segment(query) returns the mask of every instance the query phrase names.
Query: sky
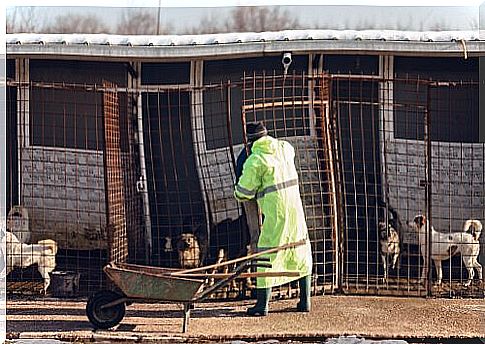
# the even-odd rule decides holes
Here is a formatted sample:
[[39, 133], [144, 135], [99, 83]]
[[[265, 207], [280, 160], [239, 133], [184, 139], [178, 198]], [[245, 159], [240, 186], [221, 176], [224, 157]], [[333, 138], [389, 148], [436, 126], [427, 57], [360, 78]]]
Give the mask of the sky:
[[[395, 0], [391, 1], [387, 0], [307, 0], [248, 0], [244, 1], [240, 0], [225, 0], [222, 4], [224, 6], [251, 6], [274, 5], [347, 5], [392, 6], [479, 6], [484, 0]], [[69, 0], [6, 0], [6, 6], [78, 6], [82, 3], [82, 6], [132, 7], [156, 7], [160, 6], [165, 7], [216, 7], [221, 6], [221, 0], [145, 0], [83, 0], [82, 2]]]
[[[434, 23], [449, 30], [469, 30], [473, 23], [478, 23], [478, 9], [481, 4], [485, 10], [485, 0], [317, 0], [216, 0], [85, 0], [81, 1], [65, 0], [2, 0], [0, 4], [0, 9], [6, 14], [6, 8], [31, 6], [44, 7], [43, 16], [48, 20], [52, 20], [60, 14], [84, 12], [98, 14], [102, 16], [106, 24], [113, 26], [117, 23], [122, 8], [139, 7], [166, 8], [161, 14], [161, 24], [173, 27], [175, 34], [186, 33], [185, 29], [193, 24], [197, 24], [208, 13], [214, 15], [211, 20], [221, 20], [230, 14], [231, 6], [262, 6], [266, 5], [291, 6], [290, 12], [298, 16], [300, 22], [309, 23], [308, 28], [312, 28], [311, 24], [318, 22], [328, 23], [329, 28], [345, 30], [347, 23], [376, 23], [375, 29], [401, 29], [396, 24], [416, 30], [430, 30]], [[343, 17], [340, 10], [329, 8], [311, 8], [303, 9], [303, 5], [312, 6], [345, 5], [356, 6], [356, 8], [346, 10], [347, 15]], [[0, 54], [5, 54], [5, 45], [2, 41], [5, 35], [5, 16], [1, 14], [0, 27]], [[406, 9], [393, 10], [393, 6], [406, 6]], [[446, 11], [443, 6], [459, 6], [460, 8], [449, 7]], [[415, 7], [428, 6], [422, 10]], [[211, 11], [210, 7], [219, 7]], [[184, 9], [191, 6], [193, 9]]]
[[[460, 6], [432, 6], [433, 1], [422, 0], [420, 4], [425, 6], [416, 7], [407, 5], [411, 0], [407, 0], [405, 5], [396, 7], [400, 0], [390, 2], [394, 6], [361, 5], [367, 3], [378, 3], [374, 1], [352, 0], [360, 5], [330, 5], [330, 1], [319, 1], [317, 6], [314, 1], [303, 0], [297, 5], [284, 5], [285, 0], [279, 0], [278, 5], [282, 11], [298, 21], [298, 25], [293, 29], [308, 29], [361, 30], [365, 29], [384, 30], [403, 30], [418, 31], [441, 30], [476, 30], [479, 22], [478, 7], [474, 5], [464, 6], [468, 0], [463, 0]], [[69, 0], [64, 1], [62, 6], [55, 6], [55, 1], [48, 1], [44, 0], [31, 3], [35, 6], [35, 22], [38, 28], [54, 23], [61, 16], [92, 16], [102, 19], [104, 25], [108, 26], [111, 30], [115, 29], [119, 22], [130, 8], [153, 5], [154, 1], [162, 4], [162, 10], [158, 11], [161, 27], [168, 29], [170, 34], [185, 34], [195, 32], [210, 20], [211, 24], [216, 27], [223, 27], [231, 16], [235, 5], [242, 4], [260, 5], [275, 3], [271, 0], [261, 1], [242, 1], [226, 0], [222, 6], [208, 7], [199, 7], [210, 4], [208, 0], [197, 2], [197, 7], [180, 7], [193, 1], [183, 1], [175, 2], [167, 0], [133, 0], [123, 1], [97, 0], [96, 6], [72, 6]], [[15, 0], [16, 8], [29, 13], [29, 1], [23, 0]], [[92, 0], [83, 0], [84, 5]], [[159, 5], [150, 7], [155, 10]], [[174, 7], [168, 6], [169, 4], [178, 6]], [[39, 4], [45, 5], [39, 8]], [[306, 1], [306, 5], [301, 4]]]

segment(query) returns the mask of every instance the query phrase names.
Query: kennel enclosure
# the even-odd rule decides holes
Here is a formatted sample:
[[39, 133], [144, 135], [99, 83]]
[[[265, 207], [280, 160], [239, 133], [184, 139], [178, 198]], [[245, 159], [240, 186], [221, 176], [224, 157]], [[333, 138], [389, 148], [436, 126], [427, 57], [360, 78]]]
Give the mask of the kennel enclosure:
[[[388, 281], [383, 281], [383, 266], [379, 252], [378, 221], [387, 219], [385, 203], [396, 209], [405, 223], [419, 213], [427, 213], [434, 227], [445, 233], [460, 231], [465, 220], [473, 217], [485, 222], [484, 187], [484, 147], [478, 133], [479, 103], [478, 56], [483, 49], [483, 42], [465, 34], [468, 56], [464, 60], [462, 47], [452, 34], [435, 42], [412, 38], [407, 41], [356, 39], [340, 36], [330, 42], [331, 33], [322, 30], [318, 39], [306, 40], [295, 32], [282, 42], [266, 38], [273, 50], [265, 55], [258, 52], [263, 42], [230, 42], [224, 46], [201, 44], [189, 47], [181, 40], [174, 50], [164, 45], [164, 37], [154, 38], [153, 47], [114, 45], [111, 51], [104, 51], [98, 36], [90, 36], [90, 45], [77, 45], [78, 35], [70, 36], [74, 44], [56, 45], [56, 37], [46, 35], [38, 46], [39, 37], [7, 35], [8, 208], [20, 204], [28, 209], [32, 242], [49, 237], [59, 242], [58, 269], [79, 271], [84, 292], [98, 290], [105, 282], [100, 268], [110, 260], [170, 267], [178, 266], [177, 238], [182, 233], [195, 233], [209, 260], [214, 260], [222, 247], [230, 258], [244, 254], [247, 235], [243, 211], [232, 195], [235, 159], [244, 145], [244, 121], [265, 120], [272, 135], [290, 141], [296, 148], [301, 191], [314, 252], [314, 293], [346, 293], [419, 296], [483, 296], [483, 286], [461, 287], [468, 275], [458, 255], [445, 262], [443, 287], [417, 281], [423, 265], [417, 235], [406, 226], [402, 231], [400, 269], [390, 270]], [[9, 277], [9, 292], [33, 289], [31, 281], [40, 282], [34, 270], [15, 270]], [[248, 297], [251, 291], [242, 283], [220, 297]], [[281, 52], [292, 51], [293, 60], [286, 75], [282, 69]], [[290, 297], [297, 291], [291, 285], [275, 292], [276, 297]], [[482, 236], [479, 261], [484, 261]], [[153, 51], [165, 52], [162, 59]]]

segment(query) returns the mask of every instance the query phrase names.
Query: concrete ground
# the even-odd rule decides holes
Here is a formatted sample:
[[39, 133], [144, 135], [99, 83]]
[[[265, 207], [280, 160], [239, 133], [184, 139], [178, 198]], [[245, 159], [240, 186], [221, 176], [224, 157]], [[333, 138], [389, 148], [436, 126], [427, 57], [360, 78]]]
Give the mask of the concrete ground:
[[118, 327], [112, 330], [103, 330], [93, 331], [85, 313], [85, 300], [68, 301], [47, 298], [30, 301], [26, 300], [7, 300], [7, 338], [13, 339], [42, 338], [52, 338], [77, 341], [94, 340], [104, 340], [180, 342], [221, 341], [244, 339], [260, 340], [267, 339], [322, 340], [343, 335], [355, 335], [366, 338], [382, 339], [397, 338], [460, 338], [485, 337], [485, 299], [435, 299], [353, 296], [312, 296], [312, 312], [307, 314], [294, 312], [297, 300], [274, 301], [270, 305], [270, 314], [266, 317], [247, 317], [244, 310], [254, 301], [197, 304], [192, 312], [188, 333], [182, 334], [182, 306], [177, 304], [135, 304], [128, 306], [126, 316]]

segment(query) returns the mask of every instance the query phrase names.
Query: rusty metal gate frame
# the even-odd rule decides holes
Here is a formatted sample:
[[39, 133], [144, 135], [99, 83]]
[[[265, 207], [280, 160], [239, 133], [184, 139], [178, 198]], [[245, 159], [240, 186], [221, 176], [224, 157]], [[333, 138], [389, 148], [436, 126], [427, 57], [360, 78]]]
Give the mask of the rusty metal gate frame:
[[[378, 97], [373, 99], [373, 104], [377, 105], [379, 109], [378, 113], [373, 114], [373, 116], [379, 116], [379, 130], [375, 133], [379, 136], [374, 139], [379, 141], [381, 156], [381, 183], [381, 190], [380, 194], [387, 205], [398, 197], [399, 191], [395, 180], [392, 182], [393, 186], [392, 198], [391, 199], [389, 189], [391, 174], [396, 173], [392, 179], [401, 176], [409, 176], [416, 182], [411, 184], [406, 184], [406, 188], [414, 189], [422, 195], [417, 198], [419, 204], [414, 204], [410, 208], [406, 208], [408, 218], [402, 219], [403, 225], [408, 226], [405, 222], [405, 219], [411, 221], [416, 214], [413, 209], [421, 207], [421, 211], [426, 214], [428, 220], [426, 224], [426, 243], [425, 241], [426, 252], [421, 253], [419, 242], [415, 243], [416, 238], [406, 243], [406, 245], [416, 245], [418, 253], [405, 252], [412, 258], [408, 258], [408, 270], [406, 276], [406, 272], [397, 273], [396, 281], [397, 285], [393, 285], [393, 287], [388, 289], [387, 282], [379, 282], [379, 272], [374, 275], [368, 271], [363, 273], [365, 277], [373, 279], [375, 278], [376, 282], [355, 282], [350, 278], [346, 276], [346, 270], [344, 267], [346, 250], [345, 237], [344, 233], [349, 230], [345, 228], [346, 218], [346, 211], [341, 212], [339, 227], [339, 231], [341, 243], [338, 247], [338, 252], [341, 258], [338, 262], [341, 264], [340, 271], [343, 272], [339, 276], [339, 287], [341, 292], [348, 294], [359, 293], [377, 295], [393, 295], [426, 297], [447, 296], [458, 295], [455, 293], [462, 293], [474, 297], [479, 297], [481, 292], [483, 298], [483, 287], [471, 288], [467, 291], [463, 289], [459, 290], [452, 286], [451, 267], [449, 279], [450, 287], [449, 291], [437, 289], [433, 282], [433, 275], [435, 268], [430, 253], [433, 246], [431, 228], [433, 225], [433, 220], [440, 222], [447, 221], [443, 216], [442, 205], [436, 203], [435, 199], [453, 190], [445, 188], [441, 190], [436, 183], [443, 183], [442, 177], [438, 167], [434, 166], [438, 163], [435, 159], [440, 159], [439, 154], [436, 150], [440, 149], [439, 139], [437, 142], [433, 142], [432, 132], [434, 132], [432, 119], [436, 114], [432, 111], [438, 111], [437, 106], [434, 102], [439, 100], [442, 96], [434, 92], [441, 87], [455, 87], [464, 86], [465, 91], [469, 85], [465, 82], [440, 82], [429, 80], [412, 80], [389, 77], [388, 79], [384, 78], [376, 78], [379, 82]], [[423, 122], [422, 134], [416, 138], [395, 138], [393, 126], [397, 125], [395, 112], [398, 106], [406, 105], [406, 101], [410, 101], [409, 105], [415, 106], [416, 113], [418, 120]], [[330, 98], [331, 104], [331, 118], [336, 124], [334, 134], [338, 142], [334, 152], [339, 158], [336, 171], [338, 177], [344, 178], [343, 169], [345, 168], [344, 163], [343, 149], [338, 148], [342, 141], [341, 132], [339, 115], [339, 99], [332, 94]], [[416, 88], [420, 84], [419, 91], [414, 89], [411, 98], [420, 92], [420, 100], [407, 100], [403, 98], [403, 103], [393, 97], [394, 87], [399, 82], [405, 83], [410, 82]], [[397, 155], [402, 154], [396, 149], [397, 145], [406, 146], [406, 151], [410, 149], [410, 159], [419, 157], [420, 164], [414, 173], [407, 170], [413, 166], [412, 161], [405, 165], [403, 172], [398, 171], [399, 161], [387, 161], [387, 158], [395, 160]], [[454, 144], [453, 141], [447, 142], [442, 146], [445, 151], [456, 149], [455, 145], [459, 146], [457, 150], [464, 149], [468, 149], [473, 159], [480, 159], [483, 146], [477, 146], [478, 153], [474, 151], [475, 143], [471, 143], [469, 148], [466, 143], [463, 148], [459, 148], [464, 145], [459, 141]], [[345, 186], [345, 180], [337, 183], [338, 188], [337, 197], [340, 197], [341, 201], [338, 205], [344, 208], [347, 206]], [[353, 76], [331, 75], [331, 83], [344, 78], [359, 80], [359, 76]], [[473, 174], [473, 185], [483, 185], [483, 176], [478, 176], [478, 180]], [[426, 264], [428, 268], [424, 282], [419, 279]], [[482, 217], [483, 211], [471, 209], [474, 217]], [[447, 167], [451, 178], [452, 172], [460, 172], [452, 167]], [[360, 251], [356, 251], [353, 257], [351, 253], [350, 259], [354, 259]], [[459, 212], [465, 205], [456, 205]], [[459, 271], [460, 267], [454, 267], [455, 274]], [[454, 208], [453, 203], [450, 204], [449, 212]], [[391, 92], [388, 98], [382, 93]], [[386, 131], [392, 132], [389, 140]], [[357, 178], [355, 172], [352, 172], [353, 179]], [[389, 172], [392, 167], [396, 170], [393, 172]], [[413, 202], [412, 199], [408, 200], [402, 202]], [[373, 263], [380, 264], [380, 260], [378, 256], [379, 260]], [[453, 184], [453, 179], [447, 182]], [[363, 254], [368, 254], [372, 251], [367, 251]], [[417, 278], [412, 276], [417, 272]], [[445, 159], [453, 159], [451, 157], [447, 158], [445, 154]], [[463, 159], [463, 157], [458, 156], [458, 159]], [[349, 117], [352, 110], [349, 109]], [[379, 239], [377, 239], [377, 245], [379, 245]], [[363, 76], [360, 81], [365, 80]], [[406, 231], [412, 230], [408, 227]], [[474, 202], [476, 208], [476, 198]], [[469, 213], [466, 209], [464, 213]], [[453, 227], [448, 230], [453, 231]], [[404, 246], [404, 241], [400, 243]], [[343, 282], [347, 280], [352, 282]], [[477, 196], [471, 195], [472, 198]], [[434, 175], [438, 172], [438, 176]], [[365, 197], [368, 197], [366, 192]], [[442, 280], [445, 282], [446, 278]]]
[[[315, 135], [323, 153], [321, 171], [326, 175], [329, 201], [328, 207], [331, 213], [326, 215], [330, 218], [332, 236], [332, 254], [333, 264], [332, 280], [331, 284], [325, 283], [320, 291], [316, 282], [312, 282], [313, 294], [332, 292], [339, 290], [341, 272], [340, 266], [341, 222], [341, 208], [339, 204], [340, 195], [338, 190], [339, 166], [338, 148], [335, 128], [336, 124], [331, 112], [331, 80], [328, 74], [324, 73], [312, 75], [304, 75], [308, 80], [307, 86], [308, 98], [303, 100], [286, 98], [283, 91], [282, 99], [263, 95], [261, 99], [256, 96], [256, 82], [262, 82], [263, 86], [261, 90], [264, 95], [265, 78], [271, 80], [272, 89], [267, 92], [275, 95], [275, 89], [282, 86], [274, 86], [283, 79], [283, 86], [287, 77], [295, 79], [295, 74], [291, 75], [266, 75], [258, 76], [255, 72], [251, 75], [243, 74], [243, 102], [241, 110], [241, 116], [244, 144], [247, 148], [246, 122], [253, 117], [257, 117], [256, 111], [272, 111], [276, 108], [287, 108], [291, 110], [298, 106], [309, 112], [310, 130], [310, 136]], [[295, 294], [291, 287], [282, 297], [290, 296]], [[254, 96], [247, 97], [247, 87]], [[302, 190], [302, 184], [306, 181], [300, 180], [300, 190]], [[279, 290], [280, 298], [282, 294]]]
[[104, 124], [105, 146], [104, 158], [106, 193], [107, 228], [108, 238], [108, 261], [120, 262], [127, 262], [128, 256], [128, 242], [124, 192], [123, 174], [121, 158], [119, 100], [116, 85], [108, 82], [103, 83], [104, 90], [103, 94], [104, 108]]
[[335, 264], [334, 283], [333, 289], [339, 290], [341, 285], [340, 279], [342, 275], [341, 264], [342, 259], [341, 254], [342, 234], [342, 223], [341, 218], [342, 214], [341, 201], [341, 196], [337, 189], [340, 182], [338, 148], [336, 132], [336, 122], [332, 115], [332, 81], [329, 75], [323, 73], [317, 77], [316, 82], [319, 94], [322, 95], [317, 105], [320, 109], [320, 113], [323, 114], [321, 120], [321, 125], [322, 135], [321, 140], [325, 156], [324, 161], [326, 165], [327, 177], [330, 182], [328, 186], [332, 189], [329, 193], [332, 214], [331, 215], [334, 243], [334, 260]]
[[[395, 291], [387, 290], [387, 282], [381, 282], [378, 276], [368, 272], [359, 273], [360, 265], [358, 256], [360, 250], [358, 246], [356, 252], [348, 251], [346, 247], [349, 243], [346, 234], [349, 230], [346, 226], [346, 213], [347, 201], [344, 171], [345, 167], [345, 158], [343, 154], [345, 150], [342, 144], [346, 137], [342, 137], [344, 128], [341, 124], [340, 111], [341, 101], [336, 94], [331, 93], [330, 101], [331, 105], [331, 112], [330, 117], [334, 125], [332, 129], [336, 144], [334, 150], [337, 157], [336, 179], [338, 180], [336, 196], [339, 200], [338, 207], [340, 213], [338, 224], [338, 230], [340, 242], [338, 246], [339, 264], [338, 289], [341, 293], [348, 294], [360, 293], [382, 295], [395, 295]], [[372, 80], [378, 82], [377, 97], [369, 100], [352, 100], [355, 104], [368, 102], [366, 104], [378, 108], [377, 113], [373, 114], [378, 122], [378, 130], [372, 135], [378, 135], [372, 139], [379, 144], [381, 164], [378, 172], [381, 176], [381, 191], [373, 196], [380, 197], [388, 204], [388, 195], [387, 165], [386, 156], [391, 153], [387, 152], [385, 131], [387, 126], [385, 115], [393, 115], [394, 106], [392, 97], [386, 100], [383, 96], [385, 85], [395, 80], [376, 77], [341, 75], [330, 75], [330, 84], [339, 87], [338, 83], [366, 82]], [[431, 143], [429, 132], [431, 113], [430, 115], [429, 98], [424, 115], [425, 129], [425, 136], [423, 140], [425, 147], [425, 164], [426, 172], [420, 186], [425, 188], [426, 196], [426, 213], [431, 214], [431, 194]], [[424, 292], [420, 294], [418, 286], [418, 295], [411, 291], [398, 291], [400, 295], [408, 295], [423, 296], [430, 295], [431, 285], [429, 277]], [[357, 276], [361, 274], [365, 280], [361, 282], [351, 274], [347, 276], [347, 270], [344, 264], [355, 264]], [[361, 161], [351, 153], [352, 171], [350, 171], [354, 180], [354, 188], [356, 188], [355, 179], [357, 173], [354, 169], [354, 158], [357, 163], [366, 164], [364, 154]], [[352, 129], [351, 118], [353, 110], [348, 106], [350, 126], [348, 130]], [[377, 269], [379, 269], [380, 257], [377, 256]], [[354, 206], [357, 212], [359, 208], [357, 200]], [[343, 104], [347, 102], [352, 103], [351, 98], [344, 100]], [[376, 279], [375, 283], [369, 280], [369, 276]], [[356, 222], [356, 230], [359, 231], [360, 225]], [[358, 190], [348, 191], [357, 195]], [[361, 126], [361, 135], [364, 135], [363, 127]], [[352, 143], [349, 151], [354, 151]], [[369, 197], [366, 190], [364, 198]], [[353, 136], [352, 131], [346, 134]], [[367, 173], [363, 177], [367, 181]], [[427, 246], [431, 245], [428, 239]], [[369, 236], [365, 241], [369, 242]], [[431, 274], [430, 268], [427, 274]], [[363, 252], [367, 255], [370, 252]], [[392, 91], [392, 86], [388, 89]], [[360, 120], [363, 121], [362, 114]]]
[[[449, 282], [449, 291], [443, 290], [441, 286], [437, 289], [433, 282], [433, 270], [435, 270], [434, 264], [430, 252], [432, 252], [433, 242], [432, 233], [433, 219], [438, 226], [440, 215], [440, 204], [434, 204], [432, 199], [442, 197], [440, 187], [435, 184], [443, 182], [439, 174], [435, 181], [433, 175], [436, 169], [436, 173], [440, 174], [440, 169], [434, 166], [435, 158], [438, 162], [440, 158], [440, 153], [435, 151], [439, 149], [438, 140], [433, 143], [432, 133], [434, 129], [432, 120], [435, 115], [433, 108], [438, 107], [434, 105], [433, 91], [438, 95], [440, 90], [446, 89], [447, 91], [464, 89], [467, 90], [478, 89], [478, 82], [469, 81], [459, 82], [430, 80], [426, 81], [427, 89], [427, 100], [425, 118], [425, 135], [424, 139], [426, 143], [426, 165], [427, 171], [426, 180], [421, 183], [426, 189], [426, 209], [428, 216], [428, 220], [426, 224], [426, 257], [428, 269], [426, 279], [426, 297], [452, 297], [458, 295], [462, 296], [465, 295], [473, 297], [485, 297], [484, 286], [484, 281], [480, 281], [480, 285], [476, 290], [473, 286], [474, 280], [471, 286], [464, 289], [471, 289], [467, 291], [453, 289], [453, 279], [451, 276], [451, 270], [456, 271], [451, 264], [451, 259], [452, 255], [450, 252], [450, 274], [449, 279], [443, 276], [443, 282]], [[471, 144], [472, 159], [474, 159], [473, 153], [475, 145], [481, 146], [482, 151], [484, 151], [485, 144], [478, 142], [464, 144], [465, 146]], [[450, 141], [446, 143], [452, 147], [455, 145], [463, 145], [462, 142], [456, 142]], [[471, 177], [470, 185], [474, 185], [474, 174]], [[440, 228], [436, 228], [437, 232], [448, 233]], [[466, 155], [460, 158], [467, 162]], [[459, 204], [455, 210], [460, 210]], [[482, 224], [485, 219], [481, 216]], [[459, 284], [463, 284], [461, 278]], [[462, 218], [462, 221], [469, 218]], [[452, 167], [449, 171], [453, 172]], [[435, 96], [440, 99], [439, 95]], [[432, 187], [435, 185], [436, 190]], [[436, 211], [432, 210], [436, 207]]]

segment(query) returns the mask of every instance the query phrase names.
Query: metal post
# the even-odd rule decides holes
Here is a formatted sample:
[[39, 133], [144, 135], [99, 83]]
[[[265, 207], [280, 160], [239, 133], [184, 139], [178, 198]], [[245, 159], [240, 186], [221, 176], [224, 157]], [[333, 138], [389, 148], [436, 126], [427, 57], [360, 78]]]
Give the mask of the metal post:
[[184, 312], [183, 329], [183, 333], [186, 333], [188, 330], [189, 323], [190, 317], [191, 304], [189, 303], [184, 303]]
[[21, 58], [16, 61], [16, 81], [18, 82], [17, 91], [17, 130], [16, 132], [18, 141], [17, 146], [18, 162], [17, 160], [18, 182], [18, 200], [19, 204], [23, 204], [23, 174], [22, 170], [23, 152], [26, 148], [30, 146], [30, 137], [29, 128], [30, 115], [29, 117], [30, 109], [30, 73], [29, 75], [30, 67], [30, 60], [27, 58]]
[[192, 133], [194, 138], [193, 142], [193, 146], [196, 157], [195, 161], [199, 182], [200, 188], [204, 196], [203, 198], [207, 233], [207, 244], [210, 248], [211, 224], [214, 219], [210, 207], [210, 198], [208, 192], [209, 189], [207, 176], [204, 175], [207, 164], [207, 154], [204, 117], [203, 98], [203, 76], [204, 60], [196, 60], [191, 62], [190, 79], [190, 85], [192, 89], [191, 94], [191, 117]]
[[427, 174], [426, 189], [426, 208], [427, 219], [426, 223], [427, 243], [427, 253], [426, 257], [428, 270], [427, 274], [426, 293], [428, 297], [432, 295], [432, 270], [431, 266], [432, 262], [431, 256], [432, 252], [432, 230], [431, 232], [432, 206], [432, 152], [431, 127], [431, 96], [430, 94], [432, 85], [428, 84], [427, 91], [427, 105], [425, 115], [425, 141], [427, 146], [426, 161], [426, 170]]
[[140, 179], [137, 183], [137, 190], [142, 194], [143, 206], [143, 210], [145, 222], [145, 260], [147, 264], [150, 264], [152, 255], [152, 241], [151, 224], [149, 200], [147, 182], [146, 163], [144, 147], [142, 99], [142, 95], [140, 89], [141, 83], [140, 79], [141, 75], [141, 63], [137, 62], [138, 75], [136, 85], [138, 91], [137, 100], [137, 130], [140, 164]]
[[227, 87], [227, 107], [226, 116], [227, 132], [228, 136], [229, 146], [231, 157], [231, 161], [233, 165], [234, 171], [236, 171], [236, 162], [234, 150], [232, 134], [231, 103], [231, 82], [232, 81], [228, 80]]
[[380, 74], [381, 80], [379, 83], [379, 92], [381, 101], [379, 121], [379, 129], [380, 133], [379, 137], [380, 143], [381, 172], [383, 182], [382, 193], [382, 199], [387, 202], [389, 198], [389, 187], [387, 171], [388, 167], [387, 157], [388, 155], [387, 148], [388, 150], [387, 143], [393, 136], [392, 117], [393, 111], [392, 107], [393, 101], [393, 82], [392, 78], [393, 70], [393, 56], [382, 56], [379, 58], [380, 64]]
[[[336, 252], [334, 257], [336, 270], [334, 276], [333, 287], [338, 290], [342, 288], [343, 255], [342, 257], [343, 249], [341, 246], [343, 242], [343, 231], [341, 227], [339, 204], [338, 183], [337, 181], [338, 177], [337, 161], [338, 157], [337, 148], [334, 137], [334, 131], [336, 127], [334, 123], [335, 118], [332, 106], [332, 86], [331, 79], [321, 72], [321, 80], [320, 78], [321, 88], [320, 94], [322, 105], [322, 128], [325, 139], [324, 146], [328, 152], [324, 152], [328, 167], [331, 193], [330, 194], [333, 219], [332, 220], [333, 234]], [[325, 96], [325, 90], [329, 93]], [[323, 100], [326, 99], [326, 104]]]

